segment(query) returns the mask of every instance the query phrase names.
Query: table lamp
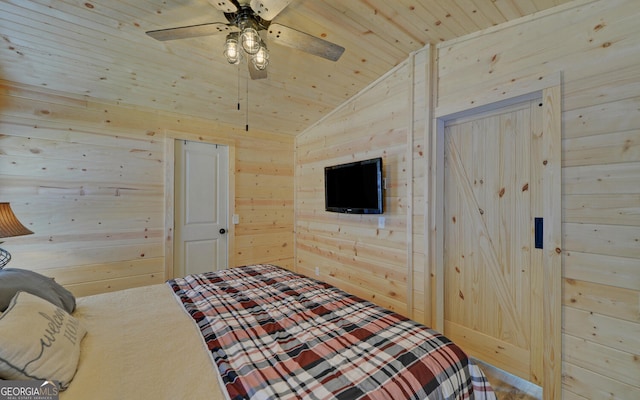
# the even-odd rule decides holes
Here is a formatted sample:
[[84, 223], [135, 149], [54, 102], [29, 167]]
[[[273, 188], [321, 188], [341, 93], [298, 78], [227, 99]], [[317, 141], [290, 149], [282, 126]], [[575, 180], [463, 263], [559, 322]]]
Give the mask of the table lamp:
[[[23, 225], [22, 225], [13, 212], [9, 203], [0, 203], [0, 238], [19, 236], [33, 234], [33, 232], [28, 229]], [[10, 253], [0, 247], [0, 270], [12, 259]], [[4, 242], [0, 242], [1, 245]]]

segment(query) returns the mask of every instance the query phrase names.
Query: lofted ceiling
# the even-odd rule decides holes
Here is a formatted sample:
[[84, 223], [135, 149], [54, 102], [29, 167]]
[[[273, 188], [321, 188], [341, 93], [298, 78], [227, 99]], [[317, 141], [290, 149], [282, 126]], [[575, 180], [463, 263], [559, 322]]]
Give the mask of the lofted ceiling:
[[273, 21], [294, 28], [343, 46], [347, 49], [338, 62], [333, 62], [290, 48], [268, 43], [271, 56], [267, 79], [249, 81], [246, 65], [236, 66], [227, 63], [222, 53], [225, 35], [220, 35], [160, 42], [146, 35], [145, 31], [212, 22], [227, 22], [223, 14], [205, 0], [0, 0], [0, 34], [4, 43], [0, 50], [0, 79], [113, 103], [158, 109], [215, 120], [222, 124], [244, 128], [246, 122], [262, 130], [296, 135], [428, 43], [436, 44], [561, 4], [571, 0], [293, 0]]

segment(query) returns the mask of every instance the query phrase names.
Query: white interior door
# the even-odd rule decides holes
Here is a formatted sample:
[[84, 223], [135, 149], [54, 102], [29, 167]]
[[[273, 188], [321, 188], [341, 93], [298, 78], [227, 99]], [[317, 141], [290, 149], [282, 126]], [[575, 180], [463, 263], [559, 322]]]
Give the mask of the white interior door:
[[228, 226], [228, 178], [229, 172], [228, 147], [214, 144], [177, 140], [175, 148], [175, 194], [174, 275], [178, 276], [219, 270], [227, 268], [228, 254], [227, 234]]

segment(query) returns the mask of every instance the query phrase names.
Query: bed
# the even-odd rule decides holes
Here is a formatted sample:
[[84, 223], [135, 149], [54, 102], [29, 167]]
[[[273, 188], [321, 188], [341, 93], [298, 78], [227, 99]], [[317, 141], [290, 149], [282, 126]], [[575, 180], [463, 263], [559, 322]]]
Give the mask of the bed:
[[162, 284], [79, 298], [73, 315], [88, 332], [81, 342], [77, 370], [66, 390], [60, 392], [60, 399], [113, 399], [117, 398], [192, 399], [401, 399], [405, 398], [454, 399], [495, 399], [492, 389], [479, 368], [454, 344], [442, 335], [424, 326], [344, 292], [330, 285], [272, 265], [253, 265], [211, 273], [192, 275]]

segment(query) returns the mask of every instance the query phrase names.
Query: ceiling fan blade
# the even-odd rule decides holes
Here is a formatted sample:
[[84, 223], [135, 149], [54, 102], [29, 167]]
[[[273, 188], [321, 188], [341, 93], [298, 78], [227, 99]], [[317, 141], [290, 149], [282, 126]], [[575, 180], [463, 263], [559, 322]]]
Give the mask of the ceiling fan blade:
[[228, 24], [219, 22], [217, 23], [208, 23], [188, 26], [147, 31], [146, 34], [157, 40], [163, 41], [189, 38], [233, 32], [238, 30], [237, 28]]
[[238, 9], [234, 3], [232, 1], [228, 0], [208, 0], [211, 5], [212, 5], [221, 11], [225, 13], [233, 13], [237, 11], [238, 11]]
[[283, 45], [310, 53], [317, 56], [333, 61], [337, 61], [345, 50], [343, 47], [325, 40], [283, 25], [277, 24], [271, 24], [268, 29], [267, 37], [277, 43]]
[[251, 0], [250, 5], [251, 9], [263, 19], [269, 21], [276, 17], [280, 12], [290, 4], [292, 0]]
[[249, 60], [247, 60], [249, 74], [252, 80], [266, 79], [267, 77], [267, 71], [266, 69], [262, 70], [257, 69], [253, 63]]

